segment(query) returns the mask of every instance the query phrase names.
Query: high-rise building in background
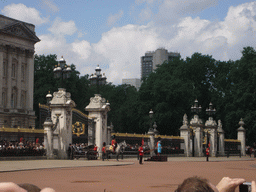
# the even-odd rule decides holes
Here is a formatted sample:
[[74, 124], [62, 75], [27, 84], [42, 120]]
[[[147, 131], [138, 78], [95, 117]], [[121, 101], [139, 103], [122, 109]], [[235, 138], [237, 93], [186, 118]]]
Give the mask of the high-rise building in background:
[[19, 127], [24, 128], [35, 127], [35, 113], [33, 109], [34, 72], [34, 44], [41, 40], [35, 35], [35, 27], [34, 25], [10, 18], [0, 14], [0, 83], [0, 127], [14, 128]]
[[141, 80], [137, 78], [132, 78], [130, 79], [122, 79], [122, 84], [125, 84], [133, 86], [134, 86], [138, 91], [141, 85]]
[[180, 53], [170, 52], [163, 48], [160, 48], [155, 51], [150, 51], [145, 53], [145, 56], [142, 56], [141, 59], [141, 79], [145, 78], [143, 77], [148, 77], [150, 73], [154, 71], [157, 67], [157, 65], [161, 65], [164, 61], [171, 61], [173, 58], [181, 56], [180, 55]]

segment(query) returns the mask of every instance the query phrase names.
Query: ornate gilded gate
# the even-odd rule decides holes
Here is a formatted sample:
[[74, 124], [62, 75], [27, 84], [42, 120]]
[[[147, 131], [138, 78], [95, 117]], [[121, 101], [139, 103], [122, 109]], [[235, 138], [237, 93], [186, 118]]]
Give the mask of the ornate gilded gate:
[[[72, 139], [73, 143], [88, 143], [88, 126], [94, 126], [93, 120], [89, 118], [86, 114], [75, 108], [73, 108], [72, 111], [72, 130], [73, 134]], [[48, 117], [49, 108], [47, 105], [39, 104], [39, 109], [40, 113], [39, 116], [39, 120], [40, 128], [43, 128], [42, 124], [43, 124], [46, 119], [47, 115]]]

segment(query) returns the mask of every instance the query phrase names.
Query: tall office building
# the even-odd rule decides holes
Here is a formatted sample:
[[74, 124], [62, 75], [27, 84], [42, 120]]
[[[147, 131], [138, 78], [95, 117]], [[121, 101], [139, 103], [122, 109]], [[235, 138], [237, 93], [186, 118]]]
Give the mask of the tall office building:
[[145, 77], [148, 77], [150, 73], [154, 71], [157, 67], [157, 65], [161, 65], [164, 61], [171, 61], [173, 58], [181, 56], [180, 55], [180, 53], [170, 52], [163, 48], [160, 48], [155, 51], [151, 52], [152, 51], [144, 53], [146, 55], [141, 57], [141, 79]]
[[137, 78], [132, 78], [130, 79], [122, 79], [122, 84], [125, 84], [133, 86], [134, 86], [138, 91], [141, 85], [141, 80]]
[[24, 128], [35, 127], [35, 113], [33, 109], [33, 100], [34, 78], [34, 44], [41, 40], [35, 35], [35, 27], [34, 25], [10, 18], [0, 14], [0, 127], [14, 128], [19, 127]]

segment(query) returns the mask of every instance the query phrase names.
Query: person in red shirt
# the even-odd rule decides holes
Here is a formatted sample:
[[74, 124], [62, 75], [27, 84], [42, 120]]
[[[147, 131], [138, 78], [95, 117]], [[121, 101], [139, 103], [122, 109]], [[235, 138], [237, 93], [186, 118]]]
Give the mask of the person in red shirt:
[[138, 150], [139, 152], [139, 164], [142, 164], [143, 155], [144, 155], [143, 145], [141, 145]]
[[97, 147], [95, 143], [93, 151], [94, 149], [95, 153], [97, 151]]
[[102, 158], [103, 162], [106, 157], [106, 144], [107, 143], [103, 142], [102, 154]]
[[206, 161], [209, 161], [209, 153], [210, 155], [209, 151], [209, 147], [207, 148], [206, 149]]
[[111, 144], [113, 148], [113, 154], [115, 151], [117, 143], [115, 139], [115, 135], [113, 135], [112, 138], [113, 138], [111, 142]]

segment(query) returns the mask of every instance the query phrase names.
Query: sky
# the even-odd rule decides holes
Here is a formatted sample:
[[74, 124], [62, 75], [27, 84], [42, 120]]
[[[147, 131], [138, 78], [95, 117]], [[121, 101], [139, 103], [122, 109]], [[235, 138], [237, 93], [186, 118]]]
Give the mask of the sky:
[[17, 0], [0, 0], [0, 13], [6, 16], [26, 22], [34, 24], [36, 33], [40, 40], [35, 46], [35, 54], [41, 55], [56, 54], [59, 60], [62, 55], [67, 63], [76, 65], [76, 69], [80, 72], [80, 75], [91, 74], [95, 72], [95, 69], [98, 64], [107, 77], [107, 81], [116, 85], [121, 84], [123, 78], [140, 78], [141, 71], [140, 58], [148, 51], [154, 51], [159, 48], [164, 48], [171, 52], [179, 52], [182, 58], [190, 57], [195, 52], [211, 55], [214, 59], [223, 61], [240, 59], [243, 47], [250, 46], [255, 47], [256, 43], [255, 35], [256, 29], [256, 1], [248, 0], [72, 0], [23, 0], [22, 2]]

